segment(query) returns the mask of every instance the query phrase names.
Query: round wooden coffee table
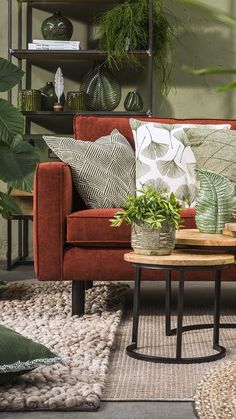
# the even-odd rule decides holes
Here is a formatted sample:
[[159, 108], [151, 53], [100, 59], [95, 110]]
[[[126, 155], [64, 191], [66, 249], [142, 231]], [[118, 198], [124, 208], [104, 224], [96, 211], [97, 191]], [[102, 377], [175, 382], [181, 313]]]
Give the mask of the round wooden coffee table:
[[236, 251], [236, 237], [233, 237], [221, 234], [216, 234], [202, 233], [196, 229], [181, 229], [176, 232], [176, 248], [186, 248], [190, 249], [197, 248], [203, 248], [209, 250], [209, 249], [214, 250], [227, 250]]
[[[217, 254], [187, 250], [175, 250], [171, 255], [165, 256], [148, 256], [137, 254], [133, 252], [124, 254], [124, 260], [133, 264], [135, 272], [135, 286], [134, 291], [133, 314], [132, 342], [126, 349], [128, 355], [134, 358], [152, 362], [173, 363], [196, 363], [214, 361], [224, 357], [226, 353], [226, 349], [219, 345], [220, 311], [221, 279], [221, 272], [228, 267], [234, 262], [234, 256], [226, 254]], [[138, 335], [139, 313], [139, 303], [141, 276], [141, 269], [160, 269], [165, 271], [166, 279], [166, 298], [165, 302], [166, 322], [166, 335], [168, 336], [176, 334], [176, 357], [165, 357], [148, 355], [138, 352]], [[215, 270], [215, 291], [214, 314], [214, 320], [213, 324], [202, 324], [183, 326], [184, 276], [187, 270]], [[186, 358], [182, 357], [182, 333], [192, 330], [208, 328], [213, 326], [213, 348], [217, 353], [206, 356]], [[177, 315], [177, 329], [171, 329], [171, 271], [178, 270], [179, 274], [178, 304]]]

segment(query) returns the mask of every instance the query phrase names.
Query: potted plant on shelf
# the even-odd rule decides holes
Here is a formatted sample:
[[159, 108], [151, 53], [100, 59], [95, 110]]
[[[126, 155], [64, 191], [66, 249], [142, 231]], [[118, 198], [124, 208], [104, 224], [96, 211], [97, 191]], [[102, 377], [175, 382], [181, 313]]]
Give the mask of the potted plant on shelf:
[[[134, 68], [140, 68], [140, 61], [138, 57], [135, 53], [135, 50], [149, 50], [149, 0], [126, 0], [117, 5], [97, 19], [97, 23], [99, 28], [99, 48], [107, 52], [108, 56], [107, 60], [110, 67], [115, 67], [119, 69], [125, 62]], [[163, 92], [167, 92], [168, 88], [167, 84], [170, 71], [170, 52], [174, 35], [174, 31], [163, 10], [162, 0], [153, 0], [153, 52], [154, 64], [160, 72], [162, 79], [161, 87]]]
[[[8, 193], [0, 191], [0, 213], [4, 218], [8, 218], [14, 214], [21, 214], [21, 210], [13, 197], [9, 195], [10, 189], [14, 187], [30, 192], [32, 190], [33, 176], [36, 164], [39, 160], [39, 156], [33, 147], [23, 139], [24, 127], [24, 116], [11, 104], [6, 100], [0, 97], [0, 180], [8, 184], [9, 189]], [[23, 75], [23, 71], [13, 64], [3, 58], [0, 58], [0, 92], [6, 92], [15, 86], [20, 80]]]
[[131, 237], [131, 246], [136, 253], [147, 255], [169, 255], [175, 246], [175, 231], [179, 228], [181, 221], [180, 211], [181, 207], [176, 197], [172, 192], [169, 196], [163, 192], [158, 192], [149, 186], [144, 186], [138, 191], [138, 196], [129, 195], [122, 210], [116, 212], [111, 222], [111, 227], [120, 227], [124, 221], [128, 224], [132, 224]]

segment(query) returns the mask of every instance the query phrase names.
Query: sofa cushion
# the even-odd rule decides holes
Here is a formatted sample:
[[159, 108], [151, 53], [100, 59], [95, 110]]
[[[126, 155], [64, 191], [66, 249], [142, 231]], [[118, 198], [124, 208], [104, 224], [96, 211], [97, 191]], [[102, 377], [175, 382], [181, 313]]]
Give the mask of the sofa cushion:
[[195, 128], [193, 129], [184, 129], [188, 140], [196, 158], [197, 163], [197, 167], [215, 172], [220, 175], [225, 177], [235, 184], [236, 184], [236, 132], [228, 130], [206, 130]]
[[80, 195], [88, 208], [105, 208], [123, 206], [124, 202], [129, 194], [134, 194], [135, 186], [135, 162], [134, 151], [124, 136], [119, 131], [115, 129], [108, 136], [104, 136], [93, 142], [75, 140], [72, 138], [63, 137], [43, 136], [47, 144], [61, 160], [69, 165], [71, 169], [75, 186]]
[[[74, 116], [74, 135], [76, 139], [81, 139], [89, 141], [95, 141], [99, 137], [109, 134], [113, 129], [117, 128], [127, 139], [131, 144], [134, 148], [134, 142], [131, 128], [129, 124], [129, 117], [117, 117], [101, 116], [79, 115]], [[164, 118], [144, 117], [142, 118], [138, 117], [138, 119], [145, 121], [164, 123], [177, 124], [179, 123], [184, 124], [188, 123], [199, 124], [230, 124], [232, 129], [236, 129], [236, 120], [218, 119], [184, 119]]]
[[[110, 220], [118, 209], [110, 208], [106, 208], [102, 209], [88, 209], [75, 212], [67, 216], [67, 243], [71, 245], [109, 247], [125, 247], [130, 246], [130, 241], [131, 233], [130, 226], [125, 223], [119, 228], [110, 227]], [[181, 213], [184, 220], [183, 226], [187, 228], [195, 228], [195, 209], [183, 209]]]

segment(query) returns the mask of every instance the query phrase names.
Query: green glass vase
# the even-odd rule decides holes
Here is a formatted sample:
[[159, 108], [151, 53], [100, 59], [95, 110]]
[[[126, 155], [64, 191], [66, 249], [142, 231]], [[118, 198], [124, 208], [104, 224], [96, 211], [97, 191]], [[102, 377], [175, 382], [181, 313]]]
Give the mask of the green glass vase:
[[[53, 107], [54, 105], [58, 100], [56, 95], [54, 86], [52, 82], [46, 82], [46, 85], [44, 86], [40, 89], [41, 95], [41, 109], [44, 111], [53, 111]], [[65, 103], [65, 97], [64, 93], [63, 93], [60, 100], [61, 104], [64, 105]]]
[[71, 39], [73, 32], [73, 26], [71, 22], [66, 18], [62, 16], [60, 11], [56, 11], [53, 15], [43, 21], [41, 28], [42, 34], [44, 39], [47, 40], [55, 40], [68, 41]]
[[102, 64], [97, 66], [92, 70], [87, 75], [82, 82], [81, 87], [81, 91], [88, 93], [88, 109], [94, 111], [111, 111], [115, 109], [119, 104], [121, 99], [121, 87], [119, 83], [112, 73]]
[[141, 111], [143, 107], [143, 101], [141, 96], [138, 92], [134, 91], [130, 91], [127, 95], [124, 102], [124, 106], [127, 111]]

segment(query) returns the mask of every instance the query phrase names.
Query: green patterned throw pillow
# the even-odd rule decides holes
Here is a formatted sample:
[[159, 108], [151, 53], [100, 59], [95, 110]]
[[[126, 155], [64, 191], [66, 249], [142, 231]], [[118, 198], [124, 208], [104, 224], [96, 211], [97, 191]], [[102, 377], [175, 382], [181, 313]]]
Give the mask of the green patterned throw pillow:
[[184, 129], [189, 143], [195, 155], [198, 168], [209, 170], [225, 177], [235, 184], [236, 184], [236, 131], [232, 130], [220, 130], [216, 129], [207, 131], [199, 128]]
[[128, 141], [119, 131], [115, 129], [107, 136], [102, 137], [95, 141], [89, 141], [75, 140], [72, 138], [63, 138], [49, 136], [45, 136], [44, 139], [49, 147], [61, 160], [69, 165], [71, 169], [74, 183], [80, 195], [88, 208], [98, 208], [121, 207], [129, 194], [133, 194], [135, 189], [135, 160], [134, 151]]
[[59, 362], [64, 363], [61, 357], [53, 353], [43, 345], [33, 341], [10, 329], [0, 324], [0, 385], [10, 382], [16, 377], [36, 368], [43, 365], [50, 365]]

